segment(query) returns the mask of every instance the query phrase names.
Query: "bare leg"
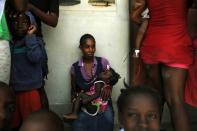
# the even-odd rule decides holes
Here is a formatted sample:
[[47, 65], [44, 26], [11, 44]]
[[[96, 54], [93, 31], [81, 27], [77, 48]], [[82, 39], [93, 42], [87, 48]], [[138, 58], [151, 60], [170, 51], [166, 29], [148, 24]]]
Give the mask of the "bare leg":
[[151, 87], [152, 87], [156, 90], [161, 93], [162, 92], [161, 83], [161, 73], [160, 68], [158, 64], [153, 64], [151, 65], [146, 65], [145, 68], [146, 66], [147, 77], [148, 81], [147, 79], [147, 84]]
[[191, 131], [189, 124], [188, 116], [187, 115], [184, 107], [183, 94], [187, 74], [187, 70], [178, 68], [166, 67], [165, 65], [162, 69], [162, 73], [164, 84], [165, 98], [166, 96], [167, 103], [170, 109], [171, 116], [174, 127], [176, 131]]
[[[163, 89], [161, 85], [162, 85], [161, 74], [161, 68], [159, 64], [151, 64], [153, 65], [148, 65], [144, 66], [146, 67], [147, 80], [146, 82], [148, 83], [145, 83], [154, 89], [159, 92], [162, 98], [162, 111], [163, 113], [163, 109], [165, 101], [163, 91]], [[161, 120], [162, 118], [162, 114], [160, 118]]]
[[73, 104], [72, 113], [65, 114], [64, 117], [66, 119], [72, 119], [70, 120], [74, 119], [73, 120], [78, 118], [78, 114], [80, 109], [81, 102], [81, 98], [79, 95], [76, 99], [76, 100]]

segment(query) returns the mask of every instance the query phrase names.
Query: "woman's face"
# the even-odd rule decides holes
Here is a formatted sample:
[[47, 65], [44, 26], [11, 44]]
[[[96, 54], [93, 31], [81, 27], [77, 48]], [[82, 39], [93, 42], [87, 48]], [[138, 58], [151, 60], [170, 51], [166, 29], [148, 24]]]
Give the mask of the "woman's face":
[[126, 131], [160, 131], [160, 111], [156, 102], [151, 98], [143, 95], [133, 96], [132, 100], [128, 100], [128, 102], [126, 106], [124, 108], [122, 113], [120, 114], [119, 115], [120, 122], [125, 130]]
[[89, 59], [94, 57], [94, 54], [96, 50], [95, 44], [94, 40], [90, 39], [86, 39], [84, 43], [82, 44], [81, 48], [82, 54], [83, 52], [83, 57], [87, 58], [88, 59]]

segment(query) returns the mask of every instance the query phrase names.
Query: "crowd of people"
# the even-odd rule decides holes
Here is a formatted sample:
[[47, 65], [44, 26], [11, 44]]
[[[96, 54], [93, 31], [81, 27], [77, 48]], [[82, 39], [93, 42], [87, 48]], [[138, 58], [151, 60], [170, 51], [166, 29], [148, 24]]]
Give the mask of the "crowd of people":
[[[79, 43], [79, 48], [82, 53], [81, 58], [72, 64], [70, 72], [71, 78], [71, 94], [72, 112], [64, 115], [62, 119], [55, 113], [49, 109], [48, 99], [44, 88], [45, 82], [48, 72], [47, 60], [48, 60], [42, 33], [42, 22], [53, 27], [57, 26], [59, 14], [59, 0], [1, 0], [0, 3], [0, 131], [64, 131], [64, 125], [63, 120], [68, 121], [72, 121], [72, 131], [114, 131], [114, 112], [111, 98], [113, 87], [121, 77], [111, 66], [109, 62], [106, 58], [95, 56], [96, 48], [96, 39], [90, 34], [85, 34], [81, 36]], [[131, 19], [139, 26], [133, 53], [131, 57], [134, 59], [134, 73], [131, 87], [125, 84], [117, 101], [118, 117], [120, 125], [121, 131], [160, 131], [163, 107], [164, 103], [166, 102], [170, 110], [173, 126], [176, 131], [191, 131], [191, 127], [189, 119], [184, 106], [185, 102], [193, 106], [197, 107], [196, 61], [197, 33], [192, 41], [188, 31], [187, 15], [189, 8], [197, 9], [197, 0], [132, 0], [131, 15]], [[142, 70], [142, 63], [145, 68]]]

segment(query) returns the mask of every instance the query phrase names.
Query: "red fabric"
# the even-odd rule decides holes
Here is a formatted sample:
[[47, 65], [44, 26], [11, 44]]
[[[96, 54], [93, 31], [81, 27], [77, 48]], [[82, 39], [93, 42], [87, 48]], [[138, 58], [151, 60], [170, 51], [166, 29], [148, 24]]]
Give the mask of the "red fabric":
[[189, 65], [193, 63], [192, 43], [187, 30], [187, 7], [186, 0], [147, 0], [147, 4], [150, 11], [150, 18], [148, 27], [146, 32], [141, 50], [142, 59], [143, 59], [146, 64], [156, 64], [161, 62], [162, 63], [169, 63], [184, 64]]
[[16, 92], [16, 110], [14, 114], [12, 124], [12, 128], [17, 128], [26, 117], [27, 119], [27, 116], [31, 113], [40, 109], [41, 109], [41, 103], [40, 96], [38, 90], [32, 90], [30, 91]]
[[[195, 53], [194, 64], [189, 68], [188, 77], [186, 84], [185, 93], [185, 102], [193, 106], [197, 107], [197, 53], [196, 51]], [[194, 47], [197, 52], [197, 34], [196, 33], [196, 38], [194, 42]]]

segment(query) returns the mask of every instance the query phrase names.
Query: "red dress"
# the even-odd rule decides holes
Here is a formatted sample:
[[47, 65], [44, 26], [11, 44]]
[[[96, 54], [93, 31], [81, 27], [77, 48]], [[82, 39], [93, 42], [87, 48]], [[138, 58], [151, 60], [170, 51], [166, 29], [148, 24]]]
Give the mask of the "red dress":
[[143, 60], [146, 64], [155, 64], [159, 63], [170, 64], [176, 63], [174, 64], [184, 64], [188, 65], [192, 64], [193, 58], [192, 47], [192, 43], [187, 30], [187, 7], [186, 0], [147, 0], [147, 5], [150, 11], [150, 15], [149, 24], [144, 39], [141, 49], [141, 56]]
[[185, 102], [193, 106], [197, 107], [197, 33], [194, 41], [194, 43], [193, 41], [195, 50], [194, 64], [190, 66], [188, 74], [188, 78], [186, 83], [185, 94]]

